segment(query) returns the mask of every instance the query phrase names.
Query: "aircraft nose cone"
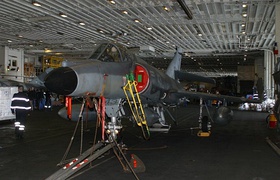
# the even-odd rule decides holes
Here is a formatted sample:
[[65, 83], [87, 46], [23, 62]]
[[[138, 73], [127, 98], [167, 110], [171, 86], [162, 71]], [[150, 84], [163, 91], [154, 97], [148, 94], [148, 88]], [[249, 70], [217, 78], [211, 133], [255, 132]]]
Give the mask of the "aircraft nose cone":
[[52, 92], [56, 93], [60, 95], [68, 95], [72, 93], [76, 88], [78, 80], [77, 77], [76, 73], [70, 68], [68, 67], [60, 67], [62, 68], [55, 69], [49, 73], [47, 77], [45, 79], [45, 83], [44, 83], [47, 89], [48, 89]]

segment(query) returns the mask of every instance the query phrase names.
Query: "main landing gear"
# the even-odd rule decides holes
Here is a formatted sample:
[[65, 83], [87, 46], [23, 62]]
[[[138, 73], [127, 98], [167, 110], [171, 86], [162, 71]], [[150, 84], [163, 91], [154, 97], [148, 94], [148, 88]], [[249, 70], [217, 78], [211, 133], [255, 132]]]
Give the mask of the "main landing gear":
[[[204, 116], [202, 115], [202, 111], [204, 104], [203, 106], [203, 101], [201, 97], [200, 99], [200, 105], [199, 120], [198, 119], [199, 126], [196, 128], [191, 128], [191, 130], [194, 129], [199, 129], [199, 130], [197, 134], [197, 136], [202, 137], [209, 137], [211, 133], [211, 120], [210, 122], [208, 116]], [[209, 112], [208, 113], [209, 115]]]

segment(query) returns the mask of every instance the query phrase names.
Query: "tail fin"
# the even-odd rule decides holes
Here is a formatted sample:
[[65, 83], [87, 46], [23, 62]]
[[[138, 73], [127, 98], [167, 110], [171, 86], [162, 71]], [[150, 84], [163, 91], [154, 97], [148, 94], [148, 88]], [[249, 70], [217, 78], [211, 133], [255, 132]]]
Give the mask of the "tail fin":
[[171, 62], [168, 67], [166, 71], [166, 74], [170, 77], [174, 79], [175, 79], [175, 71], [180, 71], [181, 67], [182, 50], [182, 49], [177, 47], [176, 50], [175, 54], [172, 61]]
[[205, 77], [198, 75], [190, 73], [185, 72], [181, 72], [181, 66], [182, 50], [181, 48], [177, 48], [173, 59], [169, 65], [166, 71], [166, 74], [170, 77], [177, 80], [183, 80], [187, 81], [192, 82], [196, 81], [209, 83], [214, 84], [216, 84], [215, 80], [211, 78], [207, 77]]

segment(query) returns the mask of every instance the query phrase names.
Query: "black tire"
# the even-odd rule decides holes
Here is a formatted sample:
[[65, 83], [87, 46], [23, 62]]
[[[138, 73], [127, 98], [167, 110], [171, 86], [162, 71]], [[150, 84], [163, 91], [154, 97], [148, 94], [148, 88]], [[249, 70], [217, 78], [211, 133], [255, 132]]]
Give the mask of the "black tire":
[[208, 132], [208, 116], [203, 116], [202, 121], [202, 130], [201, 128], [202, 132]]
[[266, 123], [268, 127], [269, 123], [270, 113], [266, 118]]

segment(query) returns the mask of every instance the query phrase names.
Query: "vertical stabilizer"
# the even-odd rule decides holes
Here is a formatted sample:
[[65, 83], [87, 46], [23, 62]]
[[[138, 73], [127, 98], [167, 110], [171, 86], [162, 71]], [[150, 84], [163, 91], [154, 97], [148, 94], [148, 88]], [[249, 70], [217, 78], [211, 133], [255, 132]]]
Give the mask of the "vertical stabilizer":
[[171, 62], [168, 67], [166, 71], [166, 74], [170, 77], [174, 79], [175, 79], [175, 71], [180, 71], [181, 67], [182, 50], [182, 49], [177, 47], [176, 50], [175, 54], [172, 61]]

